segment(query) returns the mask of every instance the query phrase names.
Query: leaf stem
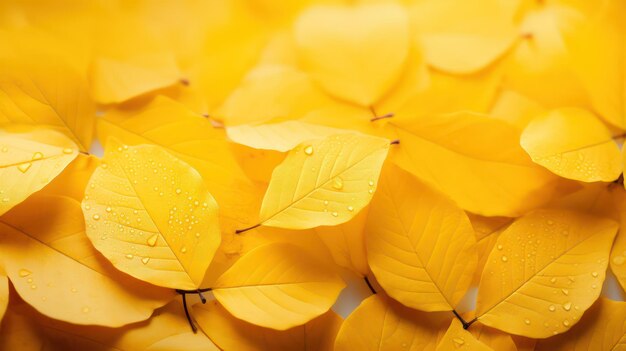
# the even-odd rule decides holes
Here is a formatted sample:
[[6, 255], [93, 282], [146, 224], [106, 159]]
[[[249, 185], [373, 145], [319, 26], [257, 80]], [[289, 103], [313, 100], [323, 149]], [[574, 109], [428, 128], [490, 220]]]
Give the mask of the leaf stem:
[[261, 226], [261, 223], [259, 223], [255, 225], [247, 228], [241, 229], [236, 230], [235, 232], [236, 234], [240, 234], [247, 231], [258, 227]]
[[395, 139], [391, 141], [390, 144], [393, 145], [398, 145], [400, 144], [400, 140], [399, 139]]
[[177, 293], [182, 295], [182, 298], [185, 314], [193, 332], [195, 333], [197, 332], [197, 328], [193, 322], [190, 314], [188, 309], [186, 295], [189, 294], [198, 294], [200, 298], [202, 303], [205, 304], [207, 300], [202, 293], [207, 292], [212, 290], [212, 288], [201, 288], [203, 289], [189, 290], [175, 289]]
[[477, 321], [477, 318], [475, 318], [469, 322], [466, 322], [460, 315], [457, 311], [453, 309], [452, 311], [456, 318], [462, 323], [463, 327], [463, 329], [467, 330], [471, 324], [472, 324]]
[[364, 280], [366, 283], [369, 289], [372, 293], [373, 294], [377, 294], [377, 293], [373, 286], [369, 280], [367, 276], [366, 277], [365, 275]]
[[372, 122], [383, 119], [390, 118], [394, 117], [394, 113], [387, 113], [387, 114], [379, 116], [376, 116], [370, 119], [371, 123]]
[[194, 334], [197, 333], [197, 328], [193, 322], [189, 313], [186, 298], [186, 294], [182, 294], [182, 298], [184, 309], [185, 314], [189, 324]]

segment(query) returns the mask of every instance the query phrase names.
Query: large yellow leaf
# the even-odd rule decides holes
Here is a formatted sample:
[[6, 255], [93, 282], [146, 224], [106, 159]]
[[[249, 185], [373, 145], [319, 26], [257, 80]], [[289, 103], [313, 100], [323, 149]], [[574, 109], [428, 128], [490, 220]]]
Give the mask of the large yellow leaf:
[[499, 236], [496, 247], [489, 256], [479, 287], [476, 315], [479, 321], [489, 326], [511, 333], [536, 338], [543, 338], [567, 331], [579, 320], [582, 314], [599, 297], [608, 262], [608, 256], [617, 228], [617, 222], [575, 211], [559, 210], [538, 210], [520, 218]]
[[295, 229], [301, 229], [315, 227], [322, 225], [335, 225], [346, 222], [368, 204], [375, 190], [381, 167], [387, 155], [390, 143], [387, 139], [355, 134], [338, 134], [318, 140], [302, 143], [291, 151], [283, 162], [274, 171], [261, 206], [259, 223], [263, 225]]
[[294, 351], [306, 350], [327, 351], [332, 351], [336, 335], [343, 321], [335, 312], [330, 311], [303, 325], [282, 331], [256, 326], [234, 318], [219, 304], [214, 300], [205, 305], [199, 304], [194, 305], [194, 316], [202, 329], [223, 351], [246, 351], [269, 350]]
[[440, 329], [449, 323], [449, 318], [437, 313], [428, 313], [418, 312], [407, 308], [382, 294], [375, 294], [364, 300], [345, 320], [339, 331], [335, 344], [335, 351], [349, 351], [353, 350], [372, 351], [394, 351], [398, 350], [421, 351], [434, 351], [437, 343], [437, 336]]
[[624, 24], [626, 20], [626, 2], [619, 0], [606, 0], [593, 9], [599, 13], [589, 16], [589, 20], [580, 26], [581, 30], [572, 32], [566, 38], [567, 47], [571, 52], [572, 64], [586, 89], [594, 109], [601, 117], [611, 124], [622, 129], [626, 129], [626, 37], [624, 33]]
[[519, 145], [519, 132], [512, 126], [502, 121], [482, 115], [465, 112], [454, 114], [419, 119], [391, 121], [400, 141], [393, 156], [394, 162], [435, 188], [447, 195], [464, 209], [484, 216], [516, 216], [547, 201], [554, 190], [546, 186], [557, 178], [532, 162]]
[[97, 102], [103, 104], [120, 103], [142, 94], [172, 85], [181, 79], [181, 74], [178, 69], [174, 56], [170, 52], [161, 54], [149, 54], [119, 59], [100, 57], [96, 58], [90, 69], [90, 87], [93, 95]]
[[452, 0], [430, 0], [419, 2], [411, 11], [413, 24], [417, 29], [421, 41], [424, 47], [425, 56], [429, 64], [438, 69], [453, 73], [473, 73], [487, 66], [504, 53], [513, 43], [517, 35], [517, 31], [513, 21], [513, 14], [508, 7], [496, 0], [475, 0], [459, 2]]
[[110, 139], [103, 162], [92, 175], [83, 200], [83, 209], [88, 236], [96, 248], [119, 269], [135, 277], [157, 285], [179, 289], [198, 289], [221, 240], [219, 228], [217, 203], [207, 190], [199, 173], [189, 165], [157, 146], [146, 145], [129, 147]]
[[0, 259], [10, 280], [22, 299], [47, 316], [77, 324], [95, 324], [115, 327], [149, 318], [153, 310], [163, 305], [174, 296], [171, 292], [131, 278], [115, 269], [94, 249], [85, 234], [85, 228], [79, 202], [67, 197], [35, 195], [11, 210], [0, 218]]
[[61, 132], [67, 135], [79, 146], [82, 151], [88, 151], [91, 145], [95, 120], [95, 106], [87, 91], [87, 86], [82, 76], [67, 64], [50, 56], [42, 57], [32, 52], [27, 55], [19, 55], [8, 60], [0, 60], [0, 125], [13, 124], [24, 124], [41, 125]]
[[278, 123], [255, 125], [242, 125], [226, 128], [227, 136], [235, 142], [257, 149], [274, 150], [282, 152], [289, 151], [302, 142], [313, 139], [318, 139], [343, 132], [342, 130], [298, 121], [287, 121]]
[[365, 239], [365, 227], [368, 214], [368, 208], [365, 208], [353, 218], [347, 222], [334, 226], [321, 226], [314, 229], [316, 233], [328, 248], [335, 263], [340, 266], [351, 270], [358, 275], [362, 277], [366, 276], [370, 271], [366, 256]]
[[247, 253], [240, 259], [214, 283], [213, 292], [216, 299], [235, 317], [256, 325], [280, 330], [284, 330], [304, 324], [328, 311], [345, 285], [340, 277], [324, 264], [309, 256], [306, 251], [290, 244], [276, 243], [261, 246]]
[[0, 130], [0, 216], [32, 194], [40, 190], [64, 170], [67, 165], [77, 156], [78, 152], [74, 143], [64, 135], [50, 130], [37, 129], [24, 132], [11, 132], [4, 130]]
[[140, 111], [115, 110], [106, 114], [98, 123], [98, 137], [105, 142], [111, 135], [128, 145], [153, 144], [161, 146], [196, 169], [201, 175], [208, 189], [220, 205], [220, 224], [224, 233], [234, 233], [236, 228], [256, 221], [258, 208], [256, 190], [244, 175], [230, 151], [223, 130], [214, 128], [205, 118], [194, 113], [175, 101], [162, 97], [158, 97]]
[[378, 282], [391, 297], [409, 307], [426, 311], [444, 311], [454, 309], [469, 288], [477, 261], [475, 246], [476, 241], [471, 223], [463, 211], [448, 199], [433, 191], [406, 172], [394, 166], [388, 167], [383, 171], [378, 190], [371, 203], [366, 227], [366, 241], [368, 262]]
[[358, 6], [322, 6], [310, 8], [296, 20], [295, 35], [298, 52], [304, 67], [311, 75], [316, 82], [332, 95], [344, 100], [364, 106], [369, 106], [378, 101], [391, 87], [399, 77], [409, 53], [410, 35], [408, 17], [405, 9], [395, 4], [367, 4]]
[[460, 349], [460, 350], [483, 351], [492, 351], [493, 349], [477, 339], [470, 331], [464, 329], [462, 323], [457, 319], [453, 319], [448, 329], [437, 346], [436, 351], [448, 351]]
[[592, 114], [585, 110], [573, 108], [565, 108], [552, 111], [531, 121], [522, 133], [520, 142], [533, 161], [545, 167], [556, 174], [566, 178], [588, 182], [602, 181], [609, 182], [615, 180], [622, 173], [622, 161], [619, 148], [607, 127]]
[[619, 351], [624, 350], [624, 340], [626, 340], [626, 303], [619, 301], [614, 301], [604, 298], [600, 298], [584, 315], [579, 324], [572, 328], [569, 333], [543, 340], [539, 340], [535, 348], [536, 351]]

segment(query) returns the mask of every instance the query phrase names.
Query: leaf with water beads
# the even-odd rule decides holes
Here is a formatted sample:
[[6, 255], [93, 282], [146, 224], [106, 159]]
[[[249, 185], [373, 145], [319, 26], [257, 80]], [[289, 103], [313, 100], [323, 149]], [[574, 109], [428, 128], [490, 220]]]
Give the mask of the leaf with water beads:
[[110, 140], [107, 146], [103, 163], [96, 169], [88, 184], [83, 202], [83, 211], [87, 227], [87, 234], [96, 248], [119, 269], [135, 277], [157, 285], [178, 289], [193, 290], [198, 288], [221, 240], [218, 222], [217, 204], [206, 188], [200, 175], [194, 168], [157, 146], [144, 145], [129, 147]]

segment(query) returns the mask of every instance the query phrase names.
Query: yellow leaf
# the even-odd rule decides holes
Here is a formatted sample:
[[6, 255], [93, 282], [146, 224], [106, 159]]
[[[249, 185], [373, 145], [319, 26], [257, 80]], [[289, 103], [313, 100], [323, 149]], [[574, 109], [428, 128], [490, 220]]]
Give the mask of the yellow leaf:
[[286, 121], [278, 123], [255, 125], [242, 125], [226, 128], [227, 136], [234, 142], [245, 145], [252, 148], [278, 151], [283, 152], [289, 151], [302, 142], [312, 139], [318, 139], [343, 132], [342, 130], [298, 121]]
[[468, 329], [476, 340], [494, 350], [501, 351], [519, 351], [511, 336], [506, 333], [496, 329], [490, 328], [479, 323], [476, 323], [471, 325]]
[[73, 140], [79, 146], [82, 151], [88, 151], [91, 145], [95, 120], [95, 106], [87, 92], [87, 85], [82, 76], [66, 63], [48, 56], [44, 59], [39, 56], [20, 56], [7, 60], [0, 60], [0, 107], [0, 126], [10, 124], [24, 124], [39, 125], [62, 132]]
[[351, 7], [345, 6], [322, 6], [309, 8], [295, 22], [295, 38], [298, 51], [304, 69], [311, 74], [314, 80], [332, 95], [340, 99], [364, 106], [370, 106], [379, 100], [392, 86], [400, 76], [409, 53], [410, 39], [408, 17], [405, 9], [395, 4], [368, 4]]
[[611, 132], [592, 114], [585, 110], [573, 108], [565, 108], [552, 111], [531, 121], [522, 133], [520, 142], [533, 161], [545, 167], [554, 173], [566, 178], [587, 182], [603, 181], [608, 182], [615, 180], [622, 171], [622, 163], [620, 151], [617, 144], [612, 138]]
[[80, 202], [84, 197], [84, 192], [90, 177], [100, 163], [100, 159], [98, 157], [91, 155], [78, 154], [78, 156], [49, 184], [42, 190], [44, 194], [51, 195], [68, 196]]
[[534, 350], [539, 351], [567, 351], [571, 350], [580, 351], [616, 351], [623, 350], [624, 346], [624, 340], [626, 336], [626, 303], [619, 301], [614, 301], [604, 298], [600, 298], [584, 315], [579, 324], [572, 328], [570, 333], [565, 334], [543, 340], [538, 341]]
[[149, 318], [153, 310], [163, 305], [174, 296], [171, 292], [133, 279], [115, 269], [94, 249], [85, 234], [85, 225], [83, 221], [79, 202], [67, 197], [35, 195], [11, 210], [0, 218], [0, 253], [1, 261], [14, 287], [21, 297], [40, 312], [52, 318], [83, 325], [95, 324], [116, 327]]
[[261, 123], [278, 118], [283, 119], [300, 118], [310, 111], [336, 103], [315, 85], [307, 74], [293, 67], [281, 65], [263, 65], [254, 69], [246, 76], [242, 82], [228, 97], [220, 107], [215, 114], [223, 119], [229, 125], [235, 125], [255, 123]]
[[365, 243], [365, 226], [369, 210], [365, 208], [349, 221], [339, 225], [333, 226], [321, 226], [314, 229], [318, 236], [322, 240], [329, 250], [335, 263], [340, 266], [351, 270], [358, 275], [362, 277], [366, 276], [370, 270], [367, 261]]
[[458, 319], [453, 319], [448, 329], [437, 346], [436, 351], [470, 350], [473, 351], [493, 351], [493, 349], [475, 338], [470, 331], [463, 329], [463, 326]]
[[378, 191], [372, 201], [366, 226], [366, 241], [368, 262], [379, 283], [391, 297], [409, 307], [425, 311], [445, 311], [454, 309], [469, 288], [477, 261], [474, 232], [470, 222], [464, 212], [448, 199], [433, 191], [406, 172], [396, 167], [388, 167], [383, 171]]
[[346, 222], [368, 204], [375, 190], [380, 170], [385, 159], [390, 145], [388, 140], [382, 138], [353, 134], [339, 134], [321, 139], [303, 143], [289, 152], [285, 160], [274, 170], [260, 210], [260, 225], [296, 229], [316, 227], [322, 225], [336, 225]]
[[5, 213], [14, 206], [25, 200], [30, 195], [40, 190], [64, 170], [77, 155], [76, 145], [68, 138], [62, 134], [50, 130], [37, 129], [20, 132], [13, 132], [0, 129], [0, 215]]
[[159, 341], [149, 346], [145, 351], [218, 351], [220, 350], [206, 335], [199, 333], [189, 332], [170, 336]]
[[7, 309], [8, 304], [9, 300], [9, 281], [7, 276], [3, 268], [0, 268], [0, 321], [2, 321], [4, 315]]
[[438, 332], [442, 325], [449, 323], [449, 319], [440, 314], [419, 312], [409, 309], [380, 293], [371, 296], [363, 301], [345, 320], [339, 331], [335, 344], [335, 351], [349, 351], [353, 350], [372, 351], [394, 351], [398, 350], [421, 351], [434, 351], [436, 346]]
[[172, 85], [180, 81], [181, 76], [174, 57], [170, 52], [160, 54], [150, 54], [130, 57], [123, 59], [115, 59], [99, 57], [93, 62], [89, 72], [92, 94], [97, 102], [103, 104], [120, 103], [149, 92]]
[[424, 48], [425, 57], [431, 66], [452, 73], [461, 74], [474, 73], [487, 66], [507, 51], [517, 37], [517, 30], [513, 22], [513, 14], [508, 7], [496, 0], [481, 0], [465, 1], [461, 3], [451, 0], [432, 0], [419, 2], [411, 11], [412, 19]]
[[496, 247], [489, 256], [479, 287], [476, 316], [484, 324], [514, 334], [535, 338], [543, 338], [568, 331], [580, 318], [582, 314], [599, 296], [605, 276], [609, 251], [617, 230], [617, 222], [579, 212], [562, 210], [538, 210], [520, 218], [499, 236]]
[[208, 189], [220, 205], [220, 224], [224, 233], [233, 233], [238, 226], [254, 224], [257, 219], [258, 203], [256, 194], [258, 190], [248, 181], [231, 153], [223, 131], [215, 128], [203, 117], [194, 113], [175, 101], [159, 96], [141, 111], [114, 110], [98, 120], [98, 138], [104, 141], [113, 136], [128, 145], [151, 144], [159, 145], [197, 170], [201, 175]]
[[239, 144], [231, 144], [231, 149], [241, 168], [252, 181], [261, 182], [265, 184], [269, 183], [273, 170], [284, 160], [285, 154], [280, 152], [271, 150], [255, 149]]
[[476, 249], [478, 256], [478, 262], [474, 274], [473, 283], [478, 283], [480, 279], [489, 254], [492, 250], [496, 243], [497, 239], [501, 233], [503, 231], [512, 223], [513, 219], [505, 217], [486, 217], [475, 215], [469, 213], [468, 216], [472, 224], [476, 237]]
[[304, 324], [328, 311], [345, 285], [340, 277], [324, 264], [309, 256], [306, 251], [290, 244], [276, 243], [261, 246], [247, 253], [219, 278], [214, 285], [213, 292], [216, 299], [235, 317], [259, 326], [280, 330], [284, 330]]
[[547, 201], [554, 190], [546, 186], [557, 178], [532, 162], [519, 145], [519, 132], [512, 126], [502, 121], [482, 115], [464, 112], [454, 114], [437, 116], [420, 119], [391, 121], [400, 141], [392, 157], [397, 164], [448, 196], [464, 209], [485, 216], [517, 216]]
[[606, 0], [593, 9], [598, 11], [579, 27], [583, 30], [574, 31], [566, 37], [567, 48], [571, 51], [572, 65], [580, 78], [588, 94], [595, 112], [609, 123], [621, 129], [626, 129], [626, 86], [624, 77], [626, 70], [626, 42], [623, 25], [626, 20], [626, 2], [619, 0]]
[[224, 308], [215, 301], [211, 301], [205, 305], [199, 304], [194, 305], [194, 315], [203, 331], [223, 350], [251, 351], [264, 350], [298, 351], [303, 350], [332, 351], [336, 335], [343, 320], [334, 311], [329, 311], [317, 318], [310, 321], [306, 324], [282, 331], [256, 326], [232, 317]]
[[94, 172], [89, 182], [82, 205], [88, 236], [96, 248], [108, 258], [116, 268], [135, 277], [157, 285], [178, 289], [192, 290], [199, 288], [206, 271], [221, 240], [218, 222], [218, 205], [206, 188], [199, 173], [189, 165], [157, 146], [146, 145], [129, 147], [110, 140], [107, 146], [103, 163]]

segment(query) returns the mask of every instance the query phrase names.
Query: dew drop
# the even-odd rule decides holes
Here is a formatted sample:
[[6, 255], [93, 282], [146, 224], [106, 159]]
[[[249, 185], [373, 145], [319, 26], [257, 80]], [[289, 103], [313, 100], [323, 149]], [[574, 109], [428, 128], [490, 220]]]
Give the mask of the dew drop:
[[29, 284], [33, 282], [33, 279], [32, 278], [28, 278], [27, 280], [27, 284], [28, 282]]
[[144, 265], [148, 263], [150, 259], [149, 257], [145, 257], [141, 259], [141, 260]]
[[40, 152], [35, 152], [32, 157], [32, 160], [38, 160], [43, 158], [43, 154]]
[[571, 302], [566, 302], [568, 303], [563, 304], [563, 309], [566, 311], [570, 311], [571, 309]]
[[153, 235], [147, 239], [147, 242], [149, 246], [155, 246], [157, 242], [158, 238], [158, 234], [155, 234]]
[[6, 197], [2, 199], [2, 202], [7, 203], [5, 202], [9, 202], [10, 199], [7, 197]]
[[33, 273], [31, 272], [30, 271], [25, 269], [23, 269], [19, 270], [19, 273], [18, 273], [20, 277], [26, 277]]
[[568, 289], [563, 288], [562, 290], [561, 288], [562, 293], [565, 295], [569, 295], [569, 293]]
[[106, 210], [106, 212], [111, 212], [112, 210], [112, 208], [111, 207], [107, 207]]
[[553, 276], [550, 280], [550, 282], [554, 284], [555, 282], [556, 284], [557, 279], [554, 277]]
[[338, 217], [338, 212], [334, 211], [331, 213], [333, 215], [331, 216]]
[[368, 185], [370, 186], [374, 186], [374, 181], [373, 180], [369, 180]]
[[373, 194], [374, 190], [373, 192], [373, 189], [369, 189], [368, 192], [369, 194]]
[[354, 211], [354, 207], [352, 206], [347, 206], [348, 211], [353, 212]]
[[554, 312], [556, 309], [557, 308], [553, 305], [551, 305], [548, 307], [549, 311]]
[[98, 214], [94, 214], [93, 217], [93, 219], [97, 221], [98, 219], [99, 221], [100, 217]]
[[24, 163], [17, 166], [18, 170], [23, 173], [26, 173], [32, 165], [29, 161], [28, 163]]
[[126, 254], [125, 257], [128, 259], [133, 259], [134, 255], [130, 254]]
[[181, 194], [182, 192], [183, 191], [179, 188], [178, 188], [175, 190], [176, 194]]
[[596, 289], [597, 287], [597, 285], [596, 284], [592, 284], [591, 288], [592, 286], [592, 289]]
[[184, 253], [183, 254], [187, 252], [187, 248], [186, 247], [182, 247], [180, 251], [182, 252], [180, 253]]
[[463, 338], [458, 337], [454, 337], [453, 340], [454, 343], [458, 345], [463, 345], [465, 342]]
[[530, 325], [531, 323], [532, 322], [528, 319], [525, 319], [524, 322], [526, 325]]
[[324, 200], [324, 205], [327, 206], [329, 204], [328, 200]]
[[195, 232], [195, 237], [198, 238], [200, 237], [200, 233], [198, 231], [196, 234]]
[[37, 288], [37, 285], [34, 284], [30, 286], [32, 288], [30, 289], [34, 289], [33, 290]]
[[565, 320], [564, 319], [563, 324], [565, 327], [569, 327], [570, 323], [569, 320]]
[[500, 250], [504, 249], [503, 248], [503, 245], [499, 244], [498, 246], [497, 244], [497, 249]]
[[305, 154], [310, 156], [311, 155], [314, 153], [314, 150], [312, 145], [309, 145], [304, 148], [304, 152]]
[[82, 310], [83, 313], [89, 313], [90, 309], [89, 307], [83, 307]]
[[501, 259], [503, 262], [507, 262], [508, 261], [508, 257], [506, 256], [502, 256]]
[[592, 272], [591, 274], [594, 278], [598, 277], [599, 273], [598, 275], [598, 272], [594, 272], [596, 271]]
[[338, 177], [333, 180], [333, 185], [331, 186], [335, 189], [339, 190], [343, 189], [343, 179], [339, 177]]
[[90, 210], [91, 208], [91, 206], [89, 205], [85, 205], [85, 210]]
[[8, 147], [7, 146], [3, 146], [1, 150], [3, 153], [8, 152]]
[[65, 148], [64, 150], [63, 148], [63, 153], [65, 154], [69, 154], [73, 153], [73, 149], [69, 148]]

